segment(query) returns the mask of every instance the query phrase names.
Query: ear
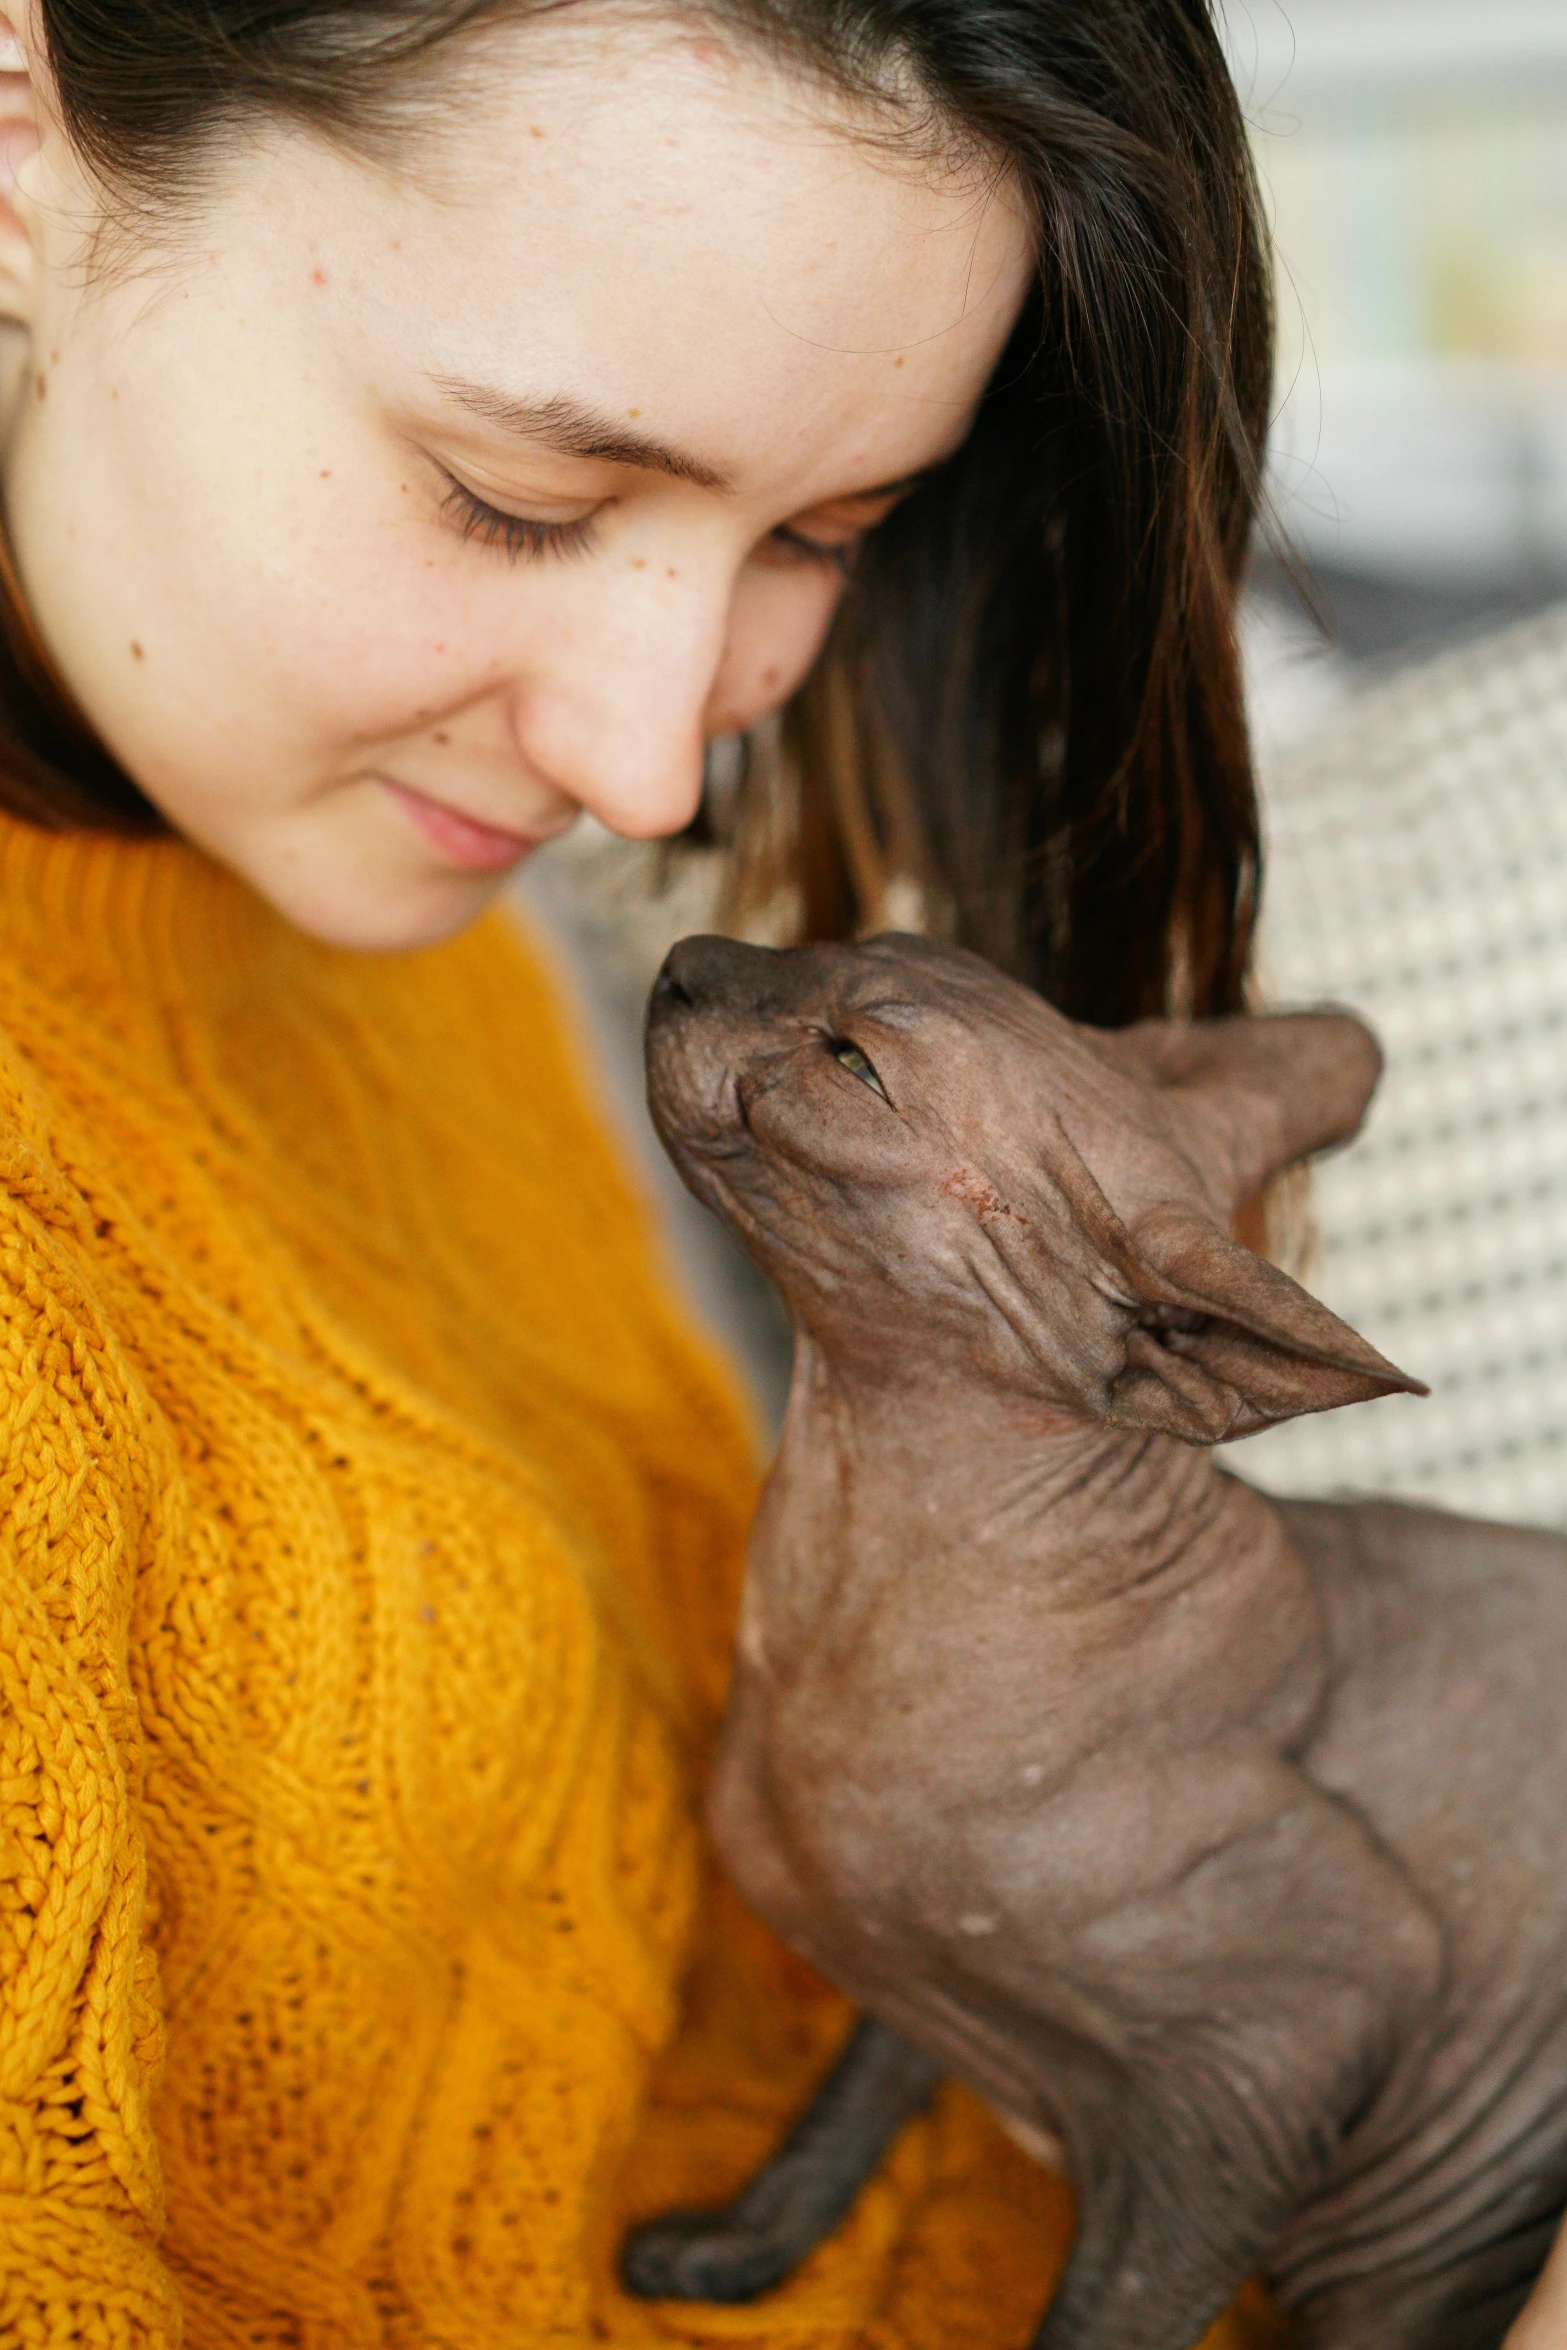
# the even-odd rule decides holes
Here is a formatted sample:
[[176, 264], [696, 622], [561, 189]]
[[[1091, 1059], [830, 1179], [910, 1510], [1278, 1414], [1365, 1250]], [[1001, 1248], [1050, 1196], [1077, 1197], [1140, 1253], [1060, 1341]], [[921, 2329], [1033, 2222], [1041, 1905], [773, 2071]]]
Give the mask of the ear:
[[1246, 1435], [1297, 1416], [1393, 1393], [1427, 1394], [1427, 1387], [1405, 1375], [1288, 1276], [1237, 1243], [1195, 1210], [1170, 1205], [1142, 1218], [1130, 1236], [1131, 1253], [1118, 1268], [1137, 1291], [1143, 1311], [1127, 1336], [1124, 1367], [1111, 1383], [1108, 1419], [1117, 1426], [1163, 1432], [1203, 1445]]
[[48, 86], [41, 37], [34, 10], [20, 0], [0, 11], [0, 323], [32, 325], [35, 284], [35, 249], [28, 225], [26, 185], [36, 171], [42, 136], [43, 108], [40, 92]]
[[1155, 1088], [1175, 1139], [1226, 1213], [1231, 1213], [1279, 1171], [1323, 1149], [1349, 1140], [1360, 1126], [1381, 1072], [1381, 1052], [1369, 1029], [1349, 1012], [1327, 1010], [1191, 1022], [1149, 1020], [1100, 1040], [1129, 1073]]

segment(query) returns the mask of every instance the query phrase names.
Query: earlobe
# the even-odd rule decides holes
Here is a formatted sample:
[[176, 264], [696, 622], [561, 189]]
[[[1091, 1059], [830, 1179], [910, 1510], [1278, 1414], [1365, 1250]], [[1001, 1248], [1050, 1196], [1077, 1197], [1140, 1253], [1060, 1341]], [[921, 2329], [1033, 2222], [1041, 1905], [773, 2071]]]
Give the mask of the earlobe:
[[1108, 1416], [1114, 1425], [1164, 1432], [1201, 1445], [1221, 1442], [1296, 1417], [1394, 1393], [1428, 1393], [1286, 1275], [1234, 1241], [1196, 1211], [1171, 1206], [1142, 1219], [1131, 1236], [1135, 1256], [1121, 1267], [1142, 1301], [1141, 1320], [1128, 1332], [1124, 1367], [1111, 1384]]

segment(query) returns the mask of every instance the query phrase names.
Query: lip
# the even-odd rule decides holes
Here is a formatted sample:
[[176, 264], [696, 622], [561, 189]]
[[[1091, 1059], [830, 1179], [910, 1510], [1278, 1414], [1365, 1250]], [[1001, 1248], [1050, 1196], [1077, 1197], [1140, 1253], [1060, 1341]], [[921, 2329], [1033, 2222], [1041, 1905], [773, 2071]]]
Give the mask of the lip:
[[545, 836], [505, 830], [462, 813], [388, 776], [376, 778], [445, 861], [471, 872], [497, 872], [516, 864], [541, 845]]

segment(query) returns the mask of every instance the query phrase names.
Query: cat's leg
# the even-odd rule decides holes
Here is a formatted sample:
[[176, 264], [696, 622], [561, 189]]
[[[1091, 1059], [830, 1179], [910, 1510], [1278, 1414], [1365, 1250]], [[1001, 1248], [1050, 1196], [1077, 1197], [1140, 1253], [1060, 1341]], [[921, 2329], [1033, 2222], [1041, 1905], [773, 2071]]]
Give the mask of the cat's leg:
[[1528, 2285], [1513, 2283], [1493, 2291], [1482, 2277], [1472, 2285], [1463, 2278], [1443, 2292], [1429, 2285], [1405, 2295], [1370, 2290], [1338, 2293], [1303, 2311], [1288, 2312], [1291, 2342], [1299, 2350], [1502, 2350], [1511, 2326], [1527, 2299]]
[[1364, 2237], [1343, 2265], [1351, 2272], [1334, 2281], [1317, 2274], [1305, 2290], [1300, 2275], [1269, 2278], [1298, 2350], [1500, 2350], [1539, 2277], [1561, 2221], [1562, 2185], [1558, 2158], [1556, 2180], [1530, 2181], [1510, 2193], [1498, 2187], [1487, 2209], [1469, 2214], [1464, 2224], [1449, 2231], [1437, 2230], [1412, 2252], [1401, 2255], [1392, 2245], [1371, 2274], [1362, 2273]]
[[[1190, 2350], [1249, 2275], [1264, 2269], [1357, 2130], [1375, 2132], [1383, 2096], [1397, 2096], [1401, 2067], [1431, 2013], [1445, 1958], [1442, 1931], [1394, 1857], [1384, 1852], [1351, 1807], [1322, 1794], [1281, 1759], [1215, 1757], [1210, 1785], [1192, 1768], [1174, 1788], [1167, 1841], [1179, 1864], [1165, 1879], [1094, 1923], [1099, 1995], [1113, 2029], [1058, 2062], [1061, 2118], [1079, 2206], [1078, 2235], [1034, 2350]], [[1182, 1847], [1181, 1813], [1215, 1824], [1228, 1800], [1235, 1828], [1193, 1857]]]
[[[1251, 2169], [1257, 2149], [1252, 2133], [1204, 2130], [1205, 2143], [1178, 2146], [1160, 2129], [1161, 2144], [1139, 2125], [1137, 2093], [1126, 2084], [1112, 2103], [1120, 2139], [1114, 2148], [1074, 2146], [1071, 2158], [1078, 2188], [1078, 2230], [1067, 2265], [1034, 2339], [1033, 2350], [1189, 2350], [1257, 2269], [1277, 2228], [1280, 2203], [1273, 2184]], [[1154, 2126], [1168, 2122], [1167, 2106]]]
[[930, 2102], [940, 2075], [934, 2063], [867, 2018], [855, 2027], [841, 2057], [783, 2144], [732, 2203], [714, 2211], [673, 2213], [634, 2230], [621, 2253], [621, 2277], [628, 2290], [642, 2297], [728, 2302], [746, 2301], [782, 2281], [842, 2221], [899, 2128]]

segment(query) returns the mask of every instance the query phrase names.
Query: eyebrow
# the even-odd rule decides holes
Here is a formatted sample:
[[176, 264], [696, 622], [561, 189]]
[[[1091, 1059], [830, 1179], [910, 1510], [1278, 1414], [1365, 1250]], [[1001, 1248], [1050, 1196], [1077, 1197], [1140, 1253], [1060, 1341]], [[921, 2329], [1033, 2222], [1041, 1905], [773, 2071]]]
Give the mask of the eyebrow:
[[653, 471], [718, 492], [728, 492], [733, 486], [723, 472], [674, 447], [634, 431], [567, 394], [535, 400], [515, 397], [495, 389], [451, 378], [436, 377], [436, 388], [481, 420], [567, 455]]
[[[483, 421], [566, 455], [650, 470], [723, 494], [731, 494], [734, 486], [728, 476], [689, 454], [649, 436], [630, 431], [590, 405], [566, 394], [530, 400], [458, 378], [434, 377], [434, 387]], [[921, 486], [951, 460], [943, 458], [895, 481], [843, 494], [822, 504], [851, 503], [904, 494]]]

